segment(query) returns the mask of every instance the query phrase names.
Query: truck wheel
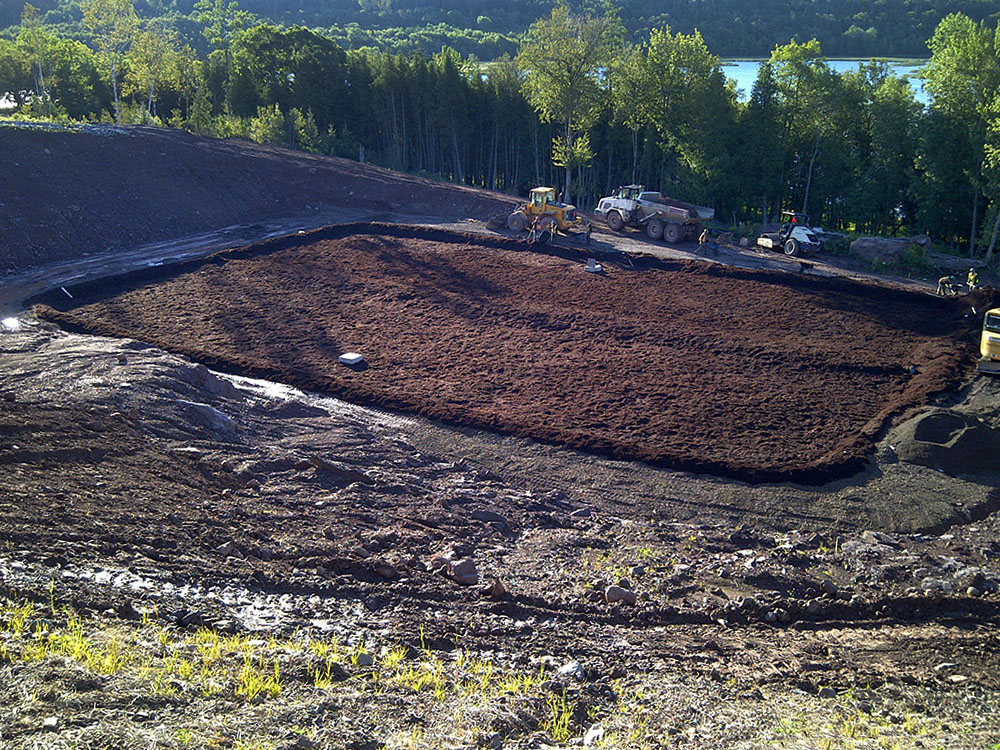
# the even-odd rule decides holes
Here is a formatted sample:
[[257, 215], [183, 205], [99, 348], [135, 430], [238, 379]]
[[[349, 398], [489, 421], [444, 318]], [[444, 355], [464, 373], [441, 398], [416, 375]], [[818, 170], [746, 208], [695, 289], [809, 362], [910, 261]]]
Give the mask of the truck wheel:
[[620, 212], [616, 210], [612, 210], [607, 213], [606, 221], [610, 229], [614, 231], [622, 231], [625, 224], [624, 220]]
[[646, 227], [646, 235], [652, 240], [659, 240], [662, 238], [664, 230], [663, 222], [654, 218], [647, 222]]
[[552, 216], [542, 216], [539, 222], [539, 228], [544, 231], [554, 233], [557, 225], [557, 220]]
[[672, 222], [665, 225], [663, 229], [663, 237], [665, 241], [672, 244], [678, 242], [681, 236], [681, 226]]
[[795, 256], [799, 255], [800, 249], [799, 242], [794, 239], [790, 239], [785, 242], [784, 247], [784, 254], [788, 256]]
[[525, 231], [526, 225], [526, 221], [523, 215], [517, 212], [514, 212], [507, 217], [507, 227], [511, 230], [517, 232]]

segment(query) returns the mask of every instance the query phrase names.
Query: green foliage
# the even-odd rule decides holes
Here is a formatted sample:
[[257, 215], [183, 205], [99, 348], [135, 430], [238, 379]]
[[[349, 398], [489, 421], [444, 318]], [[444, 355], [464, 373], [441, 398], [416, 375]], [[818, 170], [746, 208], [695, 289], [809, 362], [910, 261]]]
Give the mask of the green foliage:
[[933, 274], [937, 268], [927, 254], [925, 248], [921, 245], [913, 243], [900, 255], [899, 265], [911, 274], [922, 275]]
[[131, 45], [140, 24], [131, 0], [85, 0], [82, 6], [83, 14], [83, 24], [90, 34], [105, 68], [108, 72], [113, 96], [116, 122], [121, 122], [119, 97], [119, 70], [125, 55]]
[[249, 135], [251, 139], [259, 143], [274, 144], [279, 144], [285, 141], [285, 119], [278, 104], [259, 107], [256, 115], [249, 122]]
[[575, 133], [588, 130], [599, 116], [604, 94], [601, 72], [608, 68], [624, 36], [624, 29], [614, 13], [599, 17], [572, 14], [565, 4], [555, 7], [549, 17], [541, 19], [532, 25], [517, 57], [517, 63], [523, 73], [525, 95], [544, 122], [554, 122], [562, 125], [561, 144], [554, 144], [554, 152], [566, 167], [565, 190], [567, 197], [570, 191], [571, 167], [582, 153], [574, 147]]
[[[773, 222], [783, 208], [806, 209], [814, 225], [837, 231], [900, 235], [923, 231], [954, 252], [977, 249], [992, 259], [1000, 229], [1000, 53], [996, 28], [957, 13], [944, 18], [931, 39], [927, 78], [931, 107], [921, 108], [907, 82], [893, 75], [886, 62], [865, 61], [846, 73], [833, 72], [817, 39], [778, 45], [760, 69], [747, 103], [738, 102], [719, 60], [702, 34], [656, 27], [643, 44], [623, 45], [624, 28], [616, 11], [597, 16], [574, 12], [565, 3], [549, 9], [531, 28], [516, 59], [506, 55], [485, 64], [451, 46], [439, 46], [431, 55], [403, 55], [372, 48], [346, 50], [324, 32], [261, 23], [230, 0], [201, 0], [192, 6], [208, 51], [184, 44], [177, 27], [191, 38], [191, 20], [141, 25], [129, 0], [87, 0], [81, 5], [90, 43], [67, 37], [47, 22], [55, 11], [27, 8], [14, 40], [0, 39], [0, 89], [16, 117], [57, 121], [96, 120], [154, 124], [163, 122], [209, 136], [244, 137], [373, 162], [442, 179], [517, 193], [564, 176], [566, 199], [571, 187], [582, 208], [625, 182], [642, 182], [669, 195], [712, 206], [724, 224]], [[345, 28], [351, 47], [392, 30]], [[498, 14], [478, 12], [474, 21], [502, 28]], [[387, 22], [400, 15], [402, 4], [377, 10]], [[853, 19], [866, 36], [874, 22]]]

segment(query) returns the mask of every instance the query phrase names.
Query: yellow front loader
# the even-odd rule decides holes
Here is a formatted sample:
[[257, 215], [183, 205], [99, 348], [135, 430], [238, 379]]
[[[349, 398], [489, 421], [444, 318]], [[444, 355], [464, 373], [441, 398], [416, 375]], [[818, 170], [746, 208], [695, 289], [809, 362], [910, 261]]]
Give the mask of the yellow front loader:
[[537, 219], [539, 230], [553, 233], [557, 230], [567, 231], [577, 223], [577, 217], [575, 206], [556, 201], [556, 192], [554, 187], [536, 187], [530, 191], [529, 200], [510, 214], [507, 219], [507, 228], [519, 232], [532, 227]]

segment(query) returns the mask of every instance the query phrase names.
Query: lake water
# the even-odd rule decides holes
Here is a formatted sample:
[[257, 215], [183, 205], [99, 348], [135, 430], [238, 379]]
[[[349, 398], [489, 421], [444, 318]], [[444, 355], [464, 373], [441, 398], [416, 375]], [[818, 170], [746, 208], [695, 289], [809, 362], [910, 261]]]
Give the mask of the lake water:
[[[725, 60], [723, 64], [723, 71], [727, 77], [735, 80], [738, 87], [741, 91], [741, 99], [745, 101], [748, 97], [755, 81], [761, 61], [757, 60]], [[890, 68], [894, 74], [908, 78], [916, 96], [917, 101], [925, 105], [929, 103], [929, 98], [923, 87], [923, 81], [914, 77], [920, 66], [910, 63], [890, 62]], [[831, 69], [839, 73], [856, 70], [859, 60], [826, 60]]]

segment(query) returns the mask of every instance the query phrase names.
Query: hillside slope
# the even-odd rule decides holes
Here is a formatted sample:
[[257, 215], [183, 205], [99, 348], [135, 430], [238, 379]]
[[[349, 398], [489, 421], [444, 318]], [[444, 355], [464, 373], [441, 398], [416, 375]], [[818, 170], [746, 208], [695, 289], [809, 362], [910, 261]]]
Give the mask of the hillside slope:
[[20, 271], [43, 263], [136, 246], [230, 226], [292, 216], [309, 216], [334, 222], [343, 219], [372, 218], [401, 208], [407, 214], [455, 219], [494, 213], [510, 201], [496, 194], [402, 174], [366, 164], [241, 141], [200, 138], [184, 131], [137, 127], [91, 126], [76, 130], [0, 127], [0, 160], [7, 167], [0, 178], [0, 273]]

